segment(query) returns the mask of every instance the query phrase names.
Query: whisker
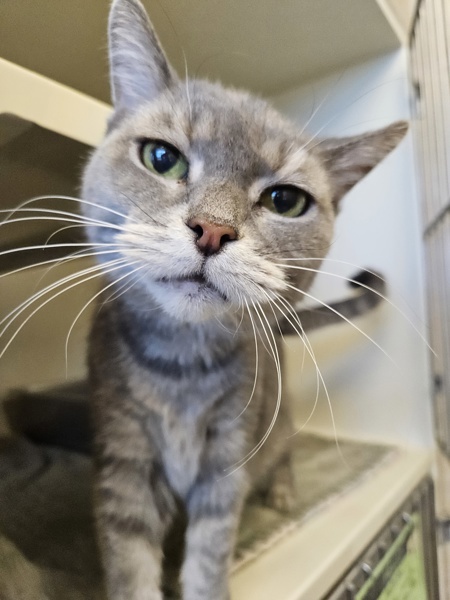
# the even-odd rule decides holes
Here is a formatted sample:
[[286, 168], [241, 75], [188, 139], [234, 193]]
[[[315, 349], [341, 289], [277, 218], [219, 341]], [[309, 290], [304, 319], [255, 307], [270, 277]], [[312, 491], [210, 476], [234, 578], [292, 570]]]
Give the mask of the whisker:
[[[280, 360], [275, 338], [268, 320], [261, 306], [257, 302], [258, 308], [252, 300], [252, 304], [256, 314], [257, 315], [272, 351], [272, 357], [274, 361], [277, 373], [278, 390], [275, 410], [271, 421], [267, 430], [261, 439], [256, 445], [248, 454], [226, 470], [229, 471], [228, 475], [230, 475], [243, 466], [256, 455], [268, 438], [274, 426], [279, 413], [281, 401], [282, 385]], [[265, 325], [261, 317], [261, 313], [266, 323], [272, 338], [272, 341], [271, 341]]]
[[[317, 407], [319, 398], [320, 386], [321, 381], [320, 376], [321, 372], [318, 365], [313, 348], [300, 321], [297, 314], [290, 304], [280, 296], [278, 296], [278, 300], [286, 306], [287, 304], [287, 309], [293, 317], [295, 322], [299, 321], [300, 332], [279, 306], [276, 306], [281, 313], [288, 321], [299, 336], [303, 343], [303, 350], [302, 369], [303, 371], [305, 356], [305, 352], [307, 351], [314, 364], [316, 372], [316, 393], [313, 407], [306, 421], [300, 428], [297, 433], [304, 429], [307, 425], [312, 417]], [[323, 377], [322, 379], [325, 390], [327, 389], [324, 382]]]
[[336, 89], [343, 77], [347, 71], [347, 69], [344, 69], [336, 80], [330, 87], [330, 88], [323, 98], [319, 104], [314, 110], [310, 116], [301, 130], [300, 135], [303, 135], [308, 126], [312, 121], [320, 109], [326, 102], [330, 96]]
[[12, 248], [5, 250], [0, 252], [0, 256], [3, 256], [23, 251], [42, 250], [53, 248], [63, 248], [84, 247], [88, 248], [99, 247], [110, 247], [114, 244], [110, 243], [100, 243], [78, 242], [74, 242], [72, 243], [60, 243], [48, 245], [46, 244], [42, 244], [27, 246]]
[[135, 278], [135, 280], [130, 284], [127, 282], [121, 286], [115, 291], [106, 298], [101, 304], [103, 306], [110, 302], [117, 300], [119, 298], [140, 281], [147, 275], [148, 269], [139, 277]]
[[[126, 273], [117, 279], [105, 286], [98, 292], [92, 296], [90, 300], [86, 303], [78, 313], [72, 323], [70, 327], [66, 338], [65, 347], [65, 354], [66, 376], [68, 372], [68, 349], [70, 337], [75, 326], [81, 316], [90, 304], [96, 300], [99, 296], [105, 292], [105, 291], [131, 275], [142, 269], [147, 265], [141, 265], [130, 272]], [[121, 267], [129, 267], [136, 263], [141, 261], [134, 261], [134, 262], [121, 265]]]
[[121, 262], [125, 262], [126, 259], [114, 259], [116, 260], [109, 261], [103, 265], [95, 265], [81, 270], [66, 276], [40, 290], [28, 298], [23, 302], [17, 306], [4, 317], [0, 321], [0, 325], [1, 325], [10, 319], [10, 320], [0, 333], [0, 337], [2, 336], [18, 316], [32, 304], [46, 294], [63, 285], [66, 283], [90, 273], [96, 271], [101, 271], [104, 265], [109, 266], [113, 264], [117, 264]]
[[154, 215], [152, 215], [146, 211], [144, 209], [138, 202], [131, 198], [126, 194], [122, 191], [120, 191], [119, 194], [125, 198], [139, 210], [148, 218], [154, 223], [161, 227], [167, 227], [167, 224], [160, 220], [156, 219]]
[[[319, 398], [320, 382], [323, 386], [329, 410], [336, 447], [341, 459], [348, 468], [350, 466], [344, 456], [340, 447], [335, 419], [331, 401], [330, 395], [321, 371], [318, 364], [312, 345], [304, 329], [300, 324], [301, 332], [300, 332], [281, 308], [277, 306], [284, 318], [288, 320], [293, 328], [304, 342], [304, 346], [308, 352], [315, 366], [316, 372], [316, 395], [312, 410], [304, 423], [293, 435], [296, 435], [302, 431], [307, 425], [311, 419], [317, 407]], [[280, 295], [278, 298], [283, 304], [286, 302], [290, 306]], [[293, 310], [291, 306], [289, 310]], [[294, 311], [293, 311], [296, 316], [295, 309]]]
[[290, 284], [287, 284], [287, 287], [317, 302], [331, 311], [337, 315], [349, 324], [367, 339], [385, 355], [388, 359], [391, 362], [398, 368], [399, 368], [397, 364], [391, 356], [372, 338], [360, 328], [356, 325], [350, 320], [341, 313], [325, 302], [310, 294]]
[[[151, 237], [146, 235], [141, 231], [137, 231], [125, 225], [119, 225], [105, 221], [86, 217], [71, 212], [50, 209], [36, 208], [27, 209], [26, 207], [21, 209], [16, 209], [15, 212], [33, 213], [33, 216], [17, 218], [13, 219], [9, 217], [0, 222], [0, 226], [22, 222], [31, 221], [39, 221], [41, 220], [50, 222], [54, 221], [58, 222], [75, 223], [71, 227], [81, 226], [84, 227], [94, 226], [111, 229], [126, 233], [130, 232], [145, 238]], [[52, 233], [45, 243], [47, 243], [52, 236], [69, 227], [58, 230]], [[36, 212], [51, 215], [44, 217], [35, 215]], [[6, 210], [0, 210], [0, 213], [9, 211]]]
[[267, 298], [269, 306], [271, 309], [275, 319], [280, 336], [282, 338], [283, 342], [286, 342], [284, 335], [281, 329], [280, 322], [279, 324], [278, 318], [273, 308], [272, 301], [272, 300], [268, 292], [261, 287], [260, 288], [261, 290]]
[[242, 300], [240, 300], [241, 316], [240, 320], [233, 335], [236, 336], [243, 322], [245, 308], [243, 303]]
[[240, 418], [245, 412], [249, 406], [253, 398], [256, 388], [258, 375], [259, 363], [259, 357], [257, 337], [255, 324], [252, 316], [246, 299], [243, 300], [247, 309], [252, 327], [255, 343], [255, 373], [253, 385], [251, 394], [249, 399], [246, 404], [242, 410], [233, 421], [234, 422]]
[[47, 239], [45, 243], [48, 244], [51, 239], [59, 233], [65, 230], [73, 228], [82, 227], [84, 230], [88, 227], [101, 227], [104, 229], [114, 229], [119, 231], [122, 233], [131, 233], [134, 235], [136, 235], [149, 240], [153, 238], [149, 235], [147, 235], [141, 231], [136, 231], [123, 227], [119, 227], [112, 224], [108, 224], [100, 225], [96, 223], [81, 223], [76, 225], [72, 225], [60, 228], [52, 233]]
[[10, 216], [14, 215], [16, 211], [34, 202], [46, 200], [62, 200], [71, 201], [95, 207], [106, 211], [116, 215], [126, 220], [133, 220], [137, 225], [140, 222], [131, 218], [131, 217], [111, 208], [97, 203], [74, 197], [70, 196], [60, 195], [44, 195], [42, 196], [37, 196], [33, 198], [26, 200], [10, 211]]
[[288, 309], [294, 320], [298, 325], [303, 333], [305, 337], [303, 341], [303, 350], [301, 370], [303, 372], [306, 351], [305, 344], [305, 340], [308, 340], [304, 331], [304, 328], [301, 322], [300, 315], [296, 311], [294, 307], [285, 299], [280, 295], [274, 292], [273, 292], [275, 297], [282, 302], [284, 306]]
[[167, 11], [164, 7], [162, 2], [158, 2], [159, 7], [162, 11], [172, 31], [173, 36], [183, 57], [185, 70], [185, 74], [186, 82], [185, 80], [186, 89], [186, 93], [189, 107], [190, 115], [190, 121], [192, 124], [192, 110], [188, 87], [189, 78], [188, 73], [188, 67], [186, 54], [184, 49], [181, 43], [179, 35], [175, 26]]
[[[285, 299], [278, 295], [277, 294], [277, 299], [284, 305], [293, 318], [294, 322], [298, 323], [300, 330], [296, 326], [279, 306], [276, 305], [279, 311], [290, 324], [303, 342], [304, 354], [305, 357], [305, 350], [307, 351], [314, 364], [316, 372], [316, 394], [314, 404], [310, 414], [305, 422], [299, 430], [300, 431], [308, 424], [314, 413], [318, 403], [321, 382], [324, 387], [325, 392], [328, 397], [328, 390], [320, 369], [311, 343], [302, 325], [299, 317], [295, 310]], [[337, 433], [334, 427], [334, 432], [337, 442]], [[332, 423], [335, 421], [332, 417]]]
[[[81, 258], [89, 257], [107, 254], [112, 253], [117, 253], [117, 250], [113, 250], [97, 251], [87, 252], [90, 248], [86, 248], [61, 258], [55, 258], [42, 261], [28, 265], [12, 270], [0, 274], [0, 279], [5, 277], [19, 273], [26, 270], [36, 268], [50, 264], [54, 263], [58, 263], [60, 264]], [[43, 277], [50, 271], [48, 270], [43, 276]], [[54, 264], [53, 267], [57, 266], [57, 264]], [[82, 251], [86, 254], [81, 254]]]
[[311, 139], [303, 145], [302, 149], [308, 147], [308, 150], [310, 150], [321, 144], [324, 140], [320, 139], [317, 143], [311, 146], [310, 145], [313, 141], [317, 139], [321, 132], [327, 127], [335, 120], [339, 117], [340, 114], [347, 110], [363, 98], [369, 94], [382, 87], [386, 85], [394, 83], [405, 78], [399, 77], [388, 81], [383, 82], [378, 85], [373, 87], [362, 94], [356, 98], [349, 104], [335, 112], [332, 117], [321, 126], [318, 131], [316, 131]]
[[[355, 284], [362, 288], [366, 289], [379, 297], [392, 307], [404, 318], [417, 334], [431, 352], [436, 356], [435, 352], [431, 347], [425, 338], [404, 311], [403, 311], [385, 295], [374, 288], [370, 286], [351, 278], [331, 272], [300, 266], [278, 264], [274, 263], [277, 266], [311, 272], [320, 273], [347, 281], [347, 282]], [[381, 276], [364, 268], [364, 270], [383, 281]]]
[[[0, 354], [0, 359], [3, 357], [8, 348], [23, 328], [33, 316], [47, 304], [62, 294], [79, 285], [102, 275], [102, 274], [111, 272], [117, 269], [123, 268], [122, 264], [109, 268], [111, 269], [105, 269], [99, 268], [99, 271], [80, 281], [73, 283], [67, 287], [53, 295], [42, 303], [28, 315], [26, 319], [21, 324], [10, 338]], [[9, 326], [10, 322], [0, 334], [0, 338]], [[16, 318], [16, 315], [13, 320]]]
[[[83, 249], [70, 254], [59, 259], [55, 259], [55, 263], [47, 269], [45, 271], [42, 275], [37, 282], [35, 287], [39, 286], [40, 284], [51, 271], [59, 266], [63, 264], [65, 265], [79, 258], [90, 257], [98, 258], [98, 257], [110, 254], [115, 255], [113, 254], [120, 255], [120, 250], [126, 250], [129, 246], [121, 246], [117, 244], [112, 244], [111, 242], [110, 246], [114, 249], [108, 250], [95, 250], [91, 252], [86, 251], [90, 249]], [[107, 263], [102, 264], [108, 264], [109, 260]]]
[[193, 114], [189, 88], [189, 77], [187, 59], [186, 54], [183, 48], [182, 49], [183, 57], [184, 61], [185, 73], [185, 82], [186, 96], [188, 104], [189, 110], [189, 121], [192, 125], [193, 119]]
[[[9, 219], [0, 221], [0, 226], [4, 226], [7, 225], [21, 222], [34, 221], [41, 221], [39, 220], [51, 222], [56, 221], [56, 222], [77, 223], [84, 224], [78, 217], [74, 218], [62, 217], [50, 216], [46, 217], [34, 216], [29, 217], [22, 217], [14, 219]], [[33, 210], [29, 212], [34, 212]]]

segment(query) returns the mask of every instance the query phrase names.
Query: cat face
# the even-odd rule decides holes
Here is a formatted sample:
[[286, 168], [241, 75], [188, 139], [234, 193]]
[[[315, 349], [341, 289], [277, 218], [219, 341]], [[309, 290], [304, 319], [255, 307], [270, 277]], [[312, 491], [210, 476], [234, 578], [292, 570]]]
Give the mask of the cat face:
[[116, 258], [125, 260], [120, 272], [134, 284], [129, 293], [139, 292], [174, 318], [190, 322], [208, 319], [236, 308], [292, 295], [292, 286], [306, 290], [312, 281], [312, 272], [300, 270], [287, 274], [282, 261], [291, 258], [303, 258], [301, 266], [317, 268], [317, 260], [308, 264], [307, 258], [324, 258], [331, 242], [335, 216], [340, 198], [393, 148], [405, 133], [406, 125], [401, 123], [375, 133], [342, 140], [310, 140], [302, 135], [263, 100], [204, 81], [180, 81], [168, 64], [142, 7], [137, 0], [115, 0], [110, 19], [110, 53], [112, 86], [115, 110], [107, 136], [92, 158], [85, 172], [83, 197], [98, 206], [88, 205], [87, 216], [105, 221], [105, 227], [89, 227], [90, 242], [108, 245]]

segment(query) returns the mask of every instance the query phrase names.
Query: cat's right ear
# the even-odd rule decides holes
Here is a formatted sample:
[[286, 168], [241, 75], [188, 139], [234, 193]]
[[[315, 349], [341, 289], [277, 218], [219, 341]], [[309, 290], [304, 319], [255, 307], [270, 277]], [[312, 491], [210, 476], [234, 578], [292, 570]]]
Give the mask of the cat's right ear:
[[116, 112], [133, 111], [142, 103], [156, 98], [163, 90], [172, 85], [176, 77], [167, 60], [145, 10], [139, 0], [114, 0], [111, 7], [109, 19], [109, 47], [112, 99]]

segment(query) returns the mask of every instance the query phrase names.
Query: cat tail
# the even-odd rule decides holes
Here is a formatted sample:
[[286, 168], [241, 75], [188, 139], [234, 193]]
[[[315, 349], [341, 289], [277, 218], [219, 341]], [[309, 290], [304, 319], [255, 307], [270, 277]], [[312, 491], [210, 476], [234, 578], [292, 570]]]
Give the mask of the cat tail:
[[[386, 285], [382, 276], [375, 271], [361, 270], [349, 280], [349, 286], [357, 290], [358, 294], [356, 296], [330, 304], [328, 308], [322, 305], [296, 311], [305, 332], [307, 332], [330, 325], [346, 322], [345, 319], [351, 320], [357, 317], [364, 315], [374, 308], [384, 300], [384, 296], [386, 292]], [[280, 323], [281, 332], [285, 335], [295, 334], [291, 324], [284, 318]]]

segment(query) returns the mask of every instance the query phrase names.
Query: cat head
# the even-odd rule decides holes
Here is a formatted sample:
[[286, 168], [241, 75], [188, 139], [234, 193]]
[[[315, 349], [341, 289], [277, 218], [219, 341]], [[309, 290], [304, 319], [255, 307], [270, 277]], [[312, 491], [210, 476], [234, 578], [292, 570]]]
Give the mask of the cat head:
[[[110, 11], [109, 31], [111, 82], [114, 110], [106, 136], [85, 170], [83, 189], [87, 216], [102, 222], [88, 228], [88, 238], [106, 253], [98, 256], [105, 261], [105, 272], [131, 286], [125, 295], [137, 294], [179, 320], [193, 322], [211, 318], [237, 307], [293, 296], [293, 288], [308, 289], [314, 275], [309, 271], [286, 269], [282, 265], [288, 258], [302, 258], [298, 265], [317, 268], [317, 260], [325, 256], [332, 240], [334, 220], [342, 197], [400, 142], [408, 127], [403, 121], [383, 129], [350, 138], [319, 140], [303, 135], [266, 102], [249, 94], [199, 80], [181, 81], [167, 61], [145, 11], [138, 0], [115, 0]], [[104, 256], [116, 261], [107, 263]]]

